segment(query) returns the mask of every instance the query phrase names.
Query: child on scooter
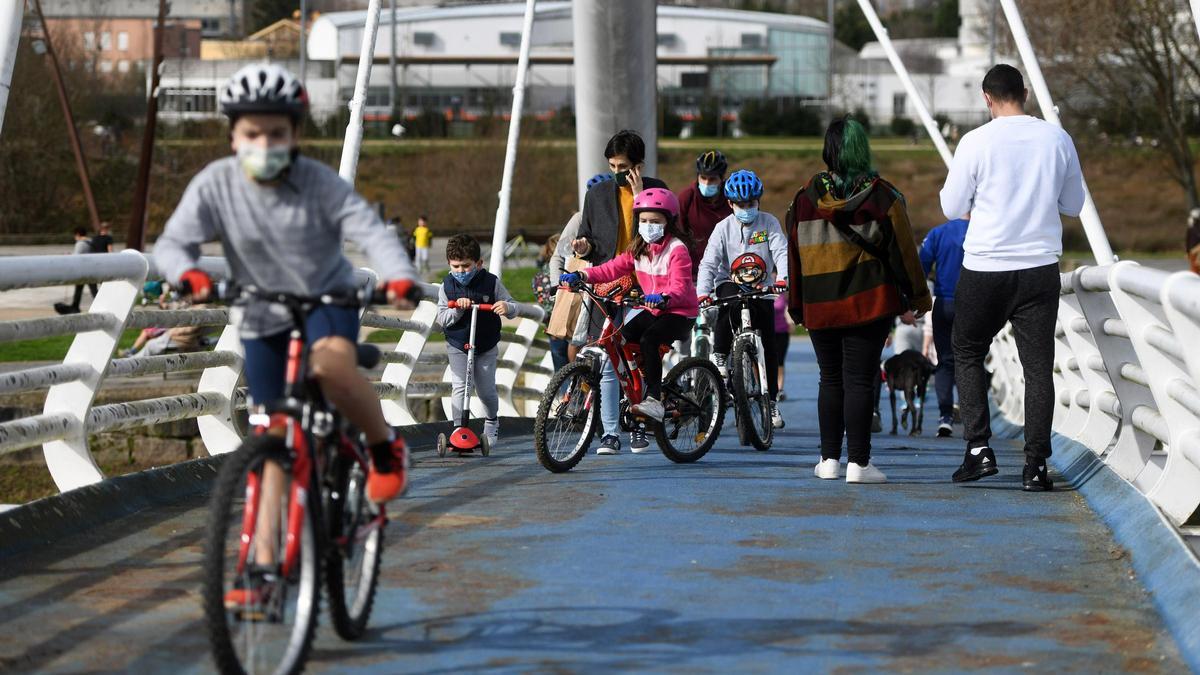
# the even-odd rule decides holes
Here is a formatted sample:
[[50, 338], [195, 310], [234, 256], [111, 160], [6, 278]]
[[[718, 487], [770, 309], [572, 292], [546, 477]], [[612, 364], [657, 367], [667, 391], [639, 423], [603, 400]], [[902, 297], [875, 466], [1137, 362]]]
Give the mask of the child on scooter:
[[439, 295], [437, 320], [445, 332], [454, 393], [452, 400], [452, 420], [461, 419], [461, 407], [466, 387], [467, 355], [465, 346], [470, 339], [471, 316], [469, 309], [473, 304], [493, 304], [492, 312], [480, 312], [477, 319], [474, 346], [475, 352], [474, 367], [471, 377], [476, 393], [487, 411], [483, 433], [492, 447], [496, 445], [499, 430], [498, 413], [499, 404], [496, 386], [496, 371], [501, 328], [501, 318], [510, 314], [513, 297], [496, 276], [482, 268], [480, 243], [469, 235], [457, 234], [448, 239], [446, 250], [449, 272], [443, 281]]
[[634, 272], [644, 295], [643, 303], [646, 308], [624, 324], [622, 332], [626, 340], [639, 343], [642, 357], [641, 370], [645, 381], [646, 395], [642, 402], [632, 407], [631, 412], [661, 423], [665, 413], [661, 400], [662, 360], [659, 356], [659, 347], [687, 337], [698, 313], [695, 287], [692, 279], [688, 237], [678, 225], [679, 203], [672, 191], [661, 188], [649, 188], [635, 196], [632, 212], [638, 226], [638, 232], [625, 252], [597, 267], [561, 276], [560, 282], [568, 284], [609, 282]]
[[[719, 298], [737, 294], [739, 289], [730, 276], [731, 268], [745, 255], [754, 254], [766, 264], [763, 280], [768, 282], [774, 275], [776, 292], [786, 294], [789, 273], [788, 264], [787, 239], [777, 218], [758, 209], [764, 185], [753, 171], [743, 169], [732, 174], [724, 183], [724, 193], [734, 213], [718, 223], [712, 233], [701, 261], [697, 282], [700, 305], [707, 305], [713, 295]], [[776, 377], [778, 362], [777, 352], [772, 345], [775, 327], [773, 302], [768, 299], [750, 300], [751, 323], [763, 338], [772, 421], [774, 428], [781, 428], [784, 422], [776, 407], [778, 384]], [[724, 306], [715, 327], [713, 360], [724, 376], [726, 370], [726, 360], [732, 344], [732, 326], [729, 306]]]

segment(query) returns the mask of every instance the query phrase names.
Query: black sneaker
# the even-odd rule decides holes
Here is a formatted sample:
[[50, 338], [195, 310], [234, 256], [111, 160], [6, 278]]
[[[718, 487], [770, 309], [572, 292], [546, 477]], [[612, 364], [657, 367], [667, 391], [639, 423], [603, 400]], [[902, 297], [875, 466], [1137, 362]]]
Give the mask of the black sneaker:
[[937, 433], [937, 437], [942, 438], [948, 438], [953, 436], [953, 416], [944, 416], [939, 419], [939, 425]]
[[1049, 479], [1046, 465], [1044, 460], [1036, 460], [1031, 458], [1027, 458], [1023, 472], [1023, 491], [1049, 491], [1053, 490], [1053, 482]]
[[639, 425], [631, 431], [630, 448], [632, 453], [639, 454], [644, 453], [649, 451], [650, 445], [644, 425]]
[[61, 303], [54, 303], [54, 309], [59, 315], [80, 314], [80, 308], [72, 305], [59, 302]]
[[606, 435], [601, 438], [600, 446], [597, 451], [597, 455], [614, 455], [619, 454], [621, 444], [618, 436], [614, 435]]
[[[978, 480], [998, 473], [998, 469], [993, 451], [990, 447], [976, 448], [965, 453], [963, 463], [954, 473], [952, 478], [953, 482], [964, 482]], [[973, 454], [973, 450], [981, 450], [977, 454]]]

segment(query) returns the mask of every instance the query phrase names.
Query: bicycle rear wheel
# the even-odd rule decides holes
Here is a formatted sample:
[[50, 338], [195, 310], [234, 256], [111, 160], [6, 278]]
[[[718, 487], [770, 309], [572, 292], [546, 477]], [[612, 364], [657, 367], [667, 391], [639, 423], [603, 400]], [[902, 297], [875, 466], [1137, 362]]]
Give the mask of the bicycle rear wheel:
[[586, 453], [599, 422], [600, 392], [598, 379], [592, 369], [590, 360], [584, 359], [563, 367], [552, 377], [539, 405], [534, 428], [535, 453], [539, 461], [547, 470], [558, 473], [568, 471], [576, 465]]
[[758, 344], [753, 339], [737, 339], [730, 355], [730, 377], [733, 389], [735, 403], [735, 412], [740, 418], [740, 428], [745, 437], [756, 450], [765, 451], [771, 447], [774, 429], [771, 419], [769, 400], [769, 393], [762, 388], [758, 360]]
[[[319, 608], [320, 558], [318, 554], [311, 497], [303, 510], [299, 552], [296, 566], [285, 576], [278, 565], [285, 555], [292, 483], [287, 450], [280, 439], [265, 436], [251, 439], [224, 461], [211, 502], [205, 548], [202, 599], [210, 645], [219, 671], [230, 673], [300, 673], [311, 649]], [[258, 599], [233, 599], [235, 588], [245, 595], [253, 589]], [[272, 484], [283, 483], [277, 492]]]
[[656, 441], [665, 456], [675, 462], [686, 463], [697, 461], [711, 449], [720, 433], [725, 413], [725, 398], [724, 387], [718, 369], [707, 358], [691, 357], [681, 361], [665, 377], [662, 387], [665, 416], [663, 422], [655, 426]]
[[335, 489], [329, 491], [326, 502], [330, 545], [326, 565], [326, 582], [331, 617], [336, 631], [344, 640], [355, 640], [365, 633], [375, 599], [384, 544], [385, 519], [381, 517], [379, 509], [365, 497], [367, 470], [365, 464], [345, 455], [336, 457], [334, 469]]

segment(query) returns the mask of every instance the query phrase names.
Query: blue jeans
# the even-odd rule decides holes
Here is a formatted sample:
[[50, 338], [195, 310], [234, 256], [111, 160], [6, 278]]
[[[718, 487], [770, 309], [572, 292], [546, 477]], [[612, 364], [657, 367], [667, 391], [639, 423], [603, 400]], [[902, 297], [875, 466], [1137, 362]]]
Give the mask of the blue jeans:
[[568, 363], [568, 347], [570, 343], [568, 339], [551, 337], [550, 336], [549, 341], [553, 368], [556, 372]]
[[949, 418], [953, 416], [955, 375], [954, 352], [952, 345], [952, 337], [955, 313], [954, 298], [936, 297], [932, 313], [934, 342], [937, 353], [938, 363], [935, 373], [935, 387], [939, 408], [939, 418]]
[[609, 359], [605, 358], [600, 380], [601, 390], [601, 417], [604, 435], [620, 436], [620, 403], [621, 391], [614, 367]]

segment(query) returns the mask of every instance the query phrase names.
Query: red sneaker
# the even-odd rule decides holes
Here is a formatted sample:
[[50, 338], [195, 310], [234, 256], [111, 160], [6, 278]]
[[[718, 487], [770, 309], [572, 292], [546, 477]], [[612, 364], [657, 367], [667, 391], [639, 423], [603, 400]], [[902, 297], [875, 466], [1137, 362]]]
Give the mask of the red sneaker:
[[398, 437], [393, 442], [390, 448], [390, 456], [383, 453], [377, 453], [372, 459], [372, 463], [367, 478], [366, 493], [369, 500], [377, 504], [385, 503], [401, 495], [407, 486], [408, 453], [404, 440]]

